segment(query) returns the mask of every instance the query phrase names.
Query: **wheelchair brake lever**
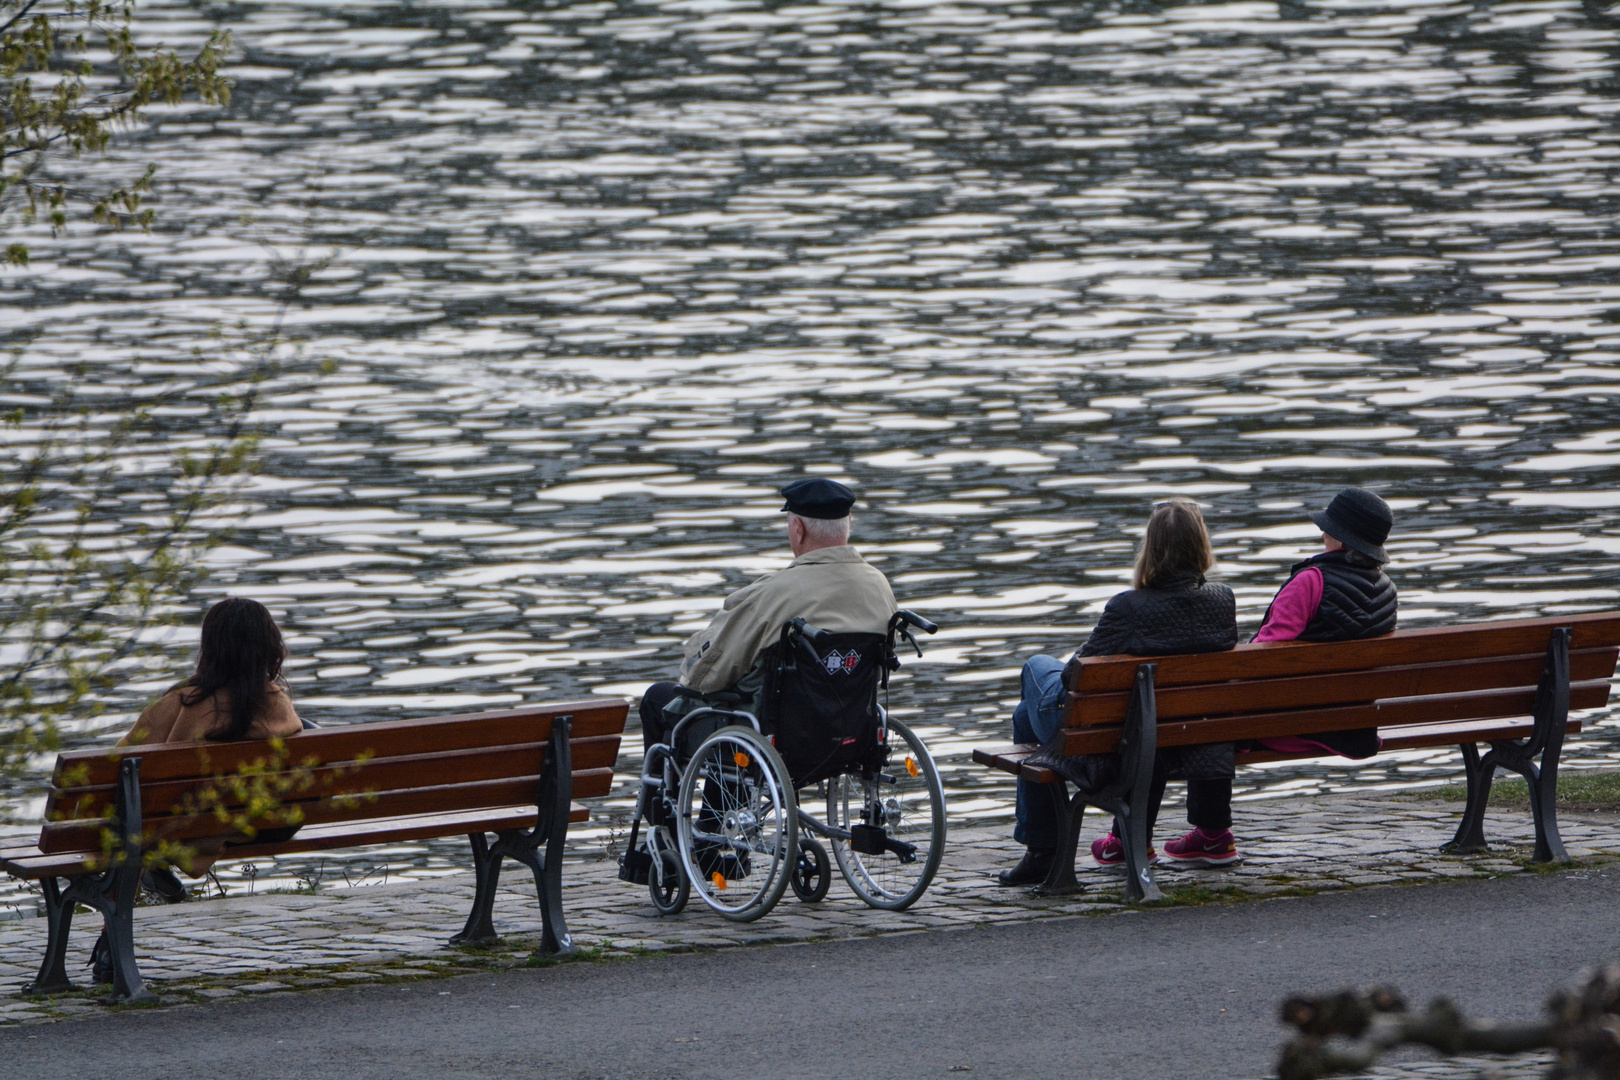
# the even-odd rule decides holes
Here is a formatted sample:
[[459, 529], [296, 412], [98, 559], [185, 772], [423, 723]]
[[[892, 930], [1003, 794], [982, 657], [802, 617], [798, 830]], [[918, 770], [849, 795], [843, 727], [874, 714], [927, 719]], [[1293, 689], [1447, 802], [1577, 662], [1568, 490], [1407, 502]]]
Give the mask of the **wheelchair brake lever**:
[[919, 644], [908, 628], [901, 628], [900, 633], [903, 639], [911, 645], [919, 658], [924, 656]]

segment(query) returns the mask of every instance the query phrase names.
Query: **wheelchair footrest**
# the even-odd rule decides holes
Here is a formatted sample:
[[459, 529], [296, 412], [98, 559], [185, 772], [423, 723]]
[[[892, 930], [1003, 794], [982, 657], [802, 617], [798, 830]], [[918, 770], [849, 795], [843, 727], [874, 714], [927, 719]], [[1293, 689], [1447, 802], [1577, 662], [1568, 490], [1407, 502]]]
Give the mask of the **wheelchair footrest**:
[[850, 829], [850, 846], [856, 852], [862, 855], [876, 856], [884, 854], [888, 851], [886, 831], [882, 827], [864, 824], [853, 824]]
[[850, 827], [850, 846], [856, 853], [867, 856], [877, 856], [891, 853], [899, 857], [900, 861], [907, 864], [917, 861], [916, 846], [890, 838], [883, 827], [861, 824], [857, 824]]

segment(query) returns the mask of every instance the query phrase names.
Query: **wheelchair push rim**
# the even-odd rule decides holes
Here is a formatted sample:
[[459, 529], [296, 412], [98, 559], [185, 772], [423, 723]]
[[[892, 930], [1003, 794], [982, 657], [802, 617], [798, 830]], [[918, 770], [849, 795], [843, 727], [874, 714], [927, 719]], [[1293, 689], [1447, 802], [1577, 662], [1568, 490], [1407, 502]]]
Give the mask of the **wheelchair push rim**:
[[786, 768], [769, 741], [749, 726], [731, 726], [713, 733], [699, 746], [683, 770], [677, 803], [677, 841], [683, 873], [697, 898], [716, 913], [735, 921], [752, 921], [771, 911], [784, 893], [798, 848], [797, 811]]
[[832, 838], [833, 854], [848, 885], [869, 907], [904, 911], [925, 893], [936, 873], [945, 849], [946, 827], [944, 794], [938, 771], [924, 743], [904, 724], [891, 718], [887, 721], [890, 743], [889, 761], [880, 780], [866, 774], [850, 773], [830, 779], [827, 790], [827, 824], [847, 834], [852, 826], [881, 826], [886, 839], [911, 847], [913, 857], [908, 860], [890, 850], [877, 854], [859, 852], [849, 839]]

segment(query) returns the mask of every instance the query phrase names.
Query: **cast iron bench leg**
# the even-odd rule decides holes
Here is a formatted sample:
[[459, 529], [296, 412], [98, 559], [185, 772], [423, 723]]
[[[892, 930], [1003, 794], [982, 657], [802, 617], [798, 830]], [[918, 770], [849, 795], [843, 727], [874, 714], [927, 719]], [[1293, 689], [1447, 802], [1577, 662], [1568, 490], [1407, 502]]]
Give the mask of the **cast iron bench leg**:
[[449, 939], [452, 944], [492, 945], [500, 940], [493, 927], [492, 909], [501, 869], [502, 855], [500, 850], [492, 851], [483, 833], [469, 834], [475, 873], [475, 898], [465, 926], [461, 931]]
[[[134, 954], [133, 914], [142, 868], [143, 822], [139, 779], [141, 758], [125, 758], [120, 765], [116, 807], [120, 848], [112, 854], [113, 863], [92, 887], [68, 889], [66, 899], [70, 902], [76, 899], [96, 907], [103, 915], [113, 978], [111, 1001], [148, 1002], [157, 1000], [145, 987]], [[89, 879], [81, 878], [75, 884], [89, 885]]]
[[1046, 879], [1033, 890], [1035, 895], [1044, 896], [1069, 895], [1083, 890], [1076, 877], [1075, 866], [1086, 804], [1085, 792], [1078, 791], [1071, 799], [1067, 794], [1065, 782], [1060, 779], [1045, 786], [1055, 804], [1055, 811], [1060, 821], [1064, 822], [1064, 835]]
[[563, 854], [572, 803], [571, 716], [554, 719], [550, 744], [536, 794], [537, 818], [533, 831], [513, 830], [500, 833], [492, 846], [482, 834], [470, 834], [475, 870], [475, 900], [464, 929], [449, 940], [454, 944], [492, 944], [500, 940], [493, 926], [492, 913], [503, 859], [510, 858], [529, 867], [534, 874], [542, 920], [542, 937], [540, 952], [542, 956], [567, 955], [574, 951], [563, 912], [561, 875]]
[[1495, 770], [1500, 766], [1520, 773], [1527, 780], [1535, 827], [1534, 862], [1569, 861], [1556, 822], [1556, 780], [1569, 711], [1569, 649], [1572, 633], [1571, 627], [1553, 630], [1533, 708], [1534, 726], [1530, 739], [1491, 743], [1491, 750], [1481, 757], [1473, 744], [1462, 746], [1468, 785], [1468, 802], [1456, 835], [1443, 849], [1464, 854], [1487, 850], [1483, 832], [1483, 819]]
[[45, 995], [73, 990], [77, 988], [68, 978], [65, 968], [65, 955], [76, 901], [69, 895], [65, 895], [56, 878], [45, 878], [41, 880], [46, 905], [47, 939], [45, 955], [35, 980], [21, 992], [26, 995]]

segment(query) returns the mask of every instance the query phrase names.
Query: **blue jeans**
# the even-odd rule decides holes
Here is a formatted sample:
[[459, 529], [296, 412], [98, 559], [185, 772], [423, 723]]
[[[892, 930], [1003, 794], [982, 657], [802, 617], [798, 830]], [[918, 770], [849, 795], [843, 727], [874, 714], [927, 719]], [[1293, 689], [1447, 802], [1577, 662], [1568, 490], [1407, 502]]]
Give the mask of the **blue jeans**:
[[[1021, 673], [1021, 699], [1012, 716], [1013, 740], [1022, 743], [1045, 743], [1062, 726], [1068, 706], [1067, 695], [1062, 679], [1065, 662], [1050, 656], [1036, 654], [1026, 662]], [[1028, 847], [1042, 849], [1060, 847], [1064, 838], [1064, 829], [1047, 785], [1039, 785], [1019, 777], [1017, 785], [1015, 840]]]

